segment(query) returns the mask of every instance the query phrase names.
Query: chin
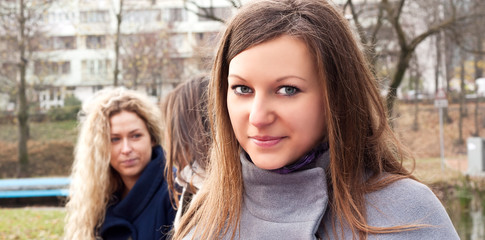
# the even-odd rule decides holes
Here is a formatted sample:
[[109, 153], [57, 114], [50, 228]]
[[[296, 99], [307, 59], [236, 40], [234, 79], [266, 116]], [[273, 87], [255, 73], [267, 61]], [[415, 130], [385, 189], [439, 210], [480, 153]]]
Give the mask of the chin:
[[284, 166], [286, 165], [283, 165], [279, 164], [264, 162], [258, 161], [254, 161], [253, 159], [253, 163], [259, 168], [267, 170], [271, 170], [278, 169]]

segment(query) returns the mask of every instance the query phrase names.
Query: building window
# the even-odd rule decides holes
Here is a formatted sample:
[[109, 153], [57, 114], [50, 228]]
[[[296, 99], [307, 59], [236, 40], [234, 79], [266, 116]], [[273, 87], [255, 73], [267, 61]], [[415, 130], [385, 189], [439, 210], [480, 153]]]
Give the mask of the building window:
[[86, 47], [89, 49], [96, 49], [105, 48], [105, 36], [93, 35], [88, 35], [86, 38]]
[[232, 11], [230, 7], [214, 7], [210, 8], [200, 8], [199, 10], [199, 14], [202, 16], [199, 16], [199, 21], [215, 21], [209, 17], [202, 17], [205, 16], [213, 16], [220, 19], [224, 20], [229, 19], [232, 14]]
[[64, 74], [70, 74], [71, 70], [70, 72], [70, 62], [68, 61], [64, 62], [62, 62], [61, 65], [61, 73]]
[[155, 22], [160, 21], [160, 10], [152, 10], [149, 9], [145, 10], [129, 10], [125, 12], [124, 13], [123, 17], [123, 21], [129, 22], [144, 23]]
[[95, 93], [98, 91], [102, 90], [103, 88], [103, 86], [99, 85], [95, 85], [97, 86], [92, 86], [92, 92]]
[[0, 36], [0, 52], [7, 52], [12, 51], [12, 46], [16, 46], [18, 45], [17, 40], [15, 36]]
[[199, 32], [201, 33], [196, 33], [196, 40], [198, 45], [201, 46], [215, 46], [218, 40], [218, 36], [219, 36], [217, 32]]
[[75, 49], [76, 47], [76, 41], [75, 37], [71, 36], [67, 37], [53, 37], [53, 49]]
[[170, 47], [171, 49], [180, 50], [184, 45], [186, 34], [181, 33], [179, 34], [172, 34], [170, 37], [169, 41]]
[[45, 12], [43, 16], [43, 21], [46, 23], [52, 24], [65, 23], [73, 23], [75, 18], [74, 16], [75, 16], [74, 12]]
[[164, 10], [163, 19], [164, 21], [169, 22], [183, 22], [187, 20], [187, 14], [184, 8], [169, 8]]
[[76, 41], [75, 37], [71, 36], [66, 36], [68, 37], [51, 37], [46, 39], [41, 42], [41, 49], [44, 50], [60, 50], [75, 49], [76, 47]]
[[68, 61], [53, 62], [47, 61], [39, 61], [39, 60], [34, 62], [34, 74], [38, 76], [60, 75], [65, 74], [70, 74], [70, 62]]
[[3, 76], [6, 77], [11, 80], [16, 79], [17, 75], [17, 73], [18, 69], [17, 64], [11, 63], [3, 63], [2, 62], [1, 67], [3, 71]]
[[80, 22], [83, 23], [105, 23], [109, 22], [109, 12], [107, 11], [84, 11], [80, 12]]
[[88, 75], [92, 75], [97, 76], [95, 75], [100, 75], [104, 76], [105, 75], [111, 70], [110, 61], [106, 59], [95, 59], [93, 60], [86, 60], [82, 61], [82, 70], [84, 74]]

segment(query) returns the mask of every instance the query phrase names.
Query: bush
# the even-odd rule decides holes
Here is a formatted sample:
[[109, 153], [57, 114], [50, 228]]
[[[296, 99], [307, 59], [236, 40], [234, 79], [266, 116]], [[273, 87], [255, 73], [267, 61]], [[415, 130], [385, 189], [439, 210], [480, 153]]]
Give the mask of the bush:
[[81, 101], [75, 97], [73, 96], [68, 96], [64, 101], [65, 104], [64, 107], [50, 108], [47, 113], [48, 119], [51, 121], [60, 121], [71, 120], [75, 120], [77, 119], [77, 115], [81, 108]]
[[69, 96], [65, 98], [64, 103], [65, 106], [81, 106], [82, 104], [82, 102], [74, 96]]
[[57, 121], [74, 120], [77, 118], [77, 114], [80, 109], [80, 106], [65, 106], [67, 107], [63, 107], [51, 108], [47, 113], [48, 119], [51, 121]]

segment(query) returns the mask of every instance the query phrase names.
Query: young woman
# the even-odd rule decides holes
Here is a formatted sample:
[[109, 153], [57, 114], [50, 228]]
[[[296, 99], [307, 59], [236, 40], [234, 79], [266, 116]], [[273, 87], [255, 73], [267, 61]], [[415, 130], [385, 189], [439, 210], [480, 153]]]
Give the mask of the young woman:
[[163, 151], [160, 145], [162, 134], [160, 121], [161, 115], [157, 105], [153, 103], [145, 96], [130, 90], [120, 89], [100, 91], [94, 99], [83, 106], [83, 118], [80, 129], [71, 176], [70, 196], [66, 207], [67, 211], [65, 231], [65, 239], [165, 239], [166, 235], [170, 230], [175, 216], [175, 212], [171, 205], [167, 186], [162, 169], [165, 163]]
[[253, 2], [243, 7], [229, 23], [221, 40], [213, 68], [209, 89], [209, 107], [211, 128], [214, 134], [207, 180], [190, 205], [174, 234], [174, 239], [459, 239], [444, 208], [429, 188], [418, 182], [402, 165], [402, 160], [410, 158], [389, 127], [385, 109], [374, 78], [345, 18], [329, 2], [322, 0], [264, 0]]
[[[163, 144], [167, 158], [165, 172], [169, 188], [173, 194], [173, 199], [177, 206], [177, 213], [174, 225], [176, 228], [179, 219], [185, 211], [194, 194], [201, 188], [205, 175], [205, 170], [207, 165], [210, 142], [210, 134], [207, 119], [207, 99], [206, 92], [208, 84], [208, 79], [204, 77], [197, 77], [179, 85], [165, 97], [162, 103], [161, 108], [163, 115], [163, 122], [165, 127]], [[176, 170], [176, 177], [174, 177], [173, 171], [174, 167]]]

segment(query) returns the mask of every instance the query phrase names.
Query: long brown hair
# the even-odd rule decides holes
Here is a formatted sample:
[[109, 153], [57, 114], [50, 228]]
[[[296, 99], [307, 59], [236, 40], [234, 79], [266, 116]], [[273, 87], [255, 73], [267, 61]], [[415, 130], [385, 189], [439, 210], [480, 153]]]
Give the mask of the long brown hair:
[[387, 114], [374, 77], [346, 19], [331, 4], [324, 0], [265, 0], [254, 2], [243, 7], [230, 21], [221, 40], [212, 71], [212, 77], [209, 88], [211, 123], [214, 136], [209, 175], [203, 191], [192, 204], [174, 235], [175, 239], [182, 237], [195, 229], [195, 236], [204, 239], [216, 239], [230, 231], [235, 234], [239, 221], [243, 190], [241, 168], [238, 154], [240, 149], [232, 129], [226, 103], [228, 84], [227, 80], [229, 63], [238, 54], [251, 47], [284, 35], [292, 36], [304, 41], [313, 55], [321, 81], [321, 86], [325, 97], [322, 106], [326, 111], [327, 139], [330, 149], [330, 163], [328, 171], [328, 186], [331, 191], [330, 202], [331, 212], [338, 222], [347, 222], [355, 238], [365, 239], [369, 233], [382, 233], [409, 230], [409, 226], [390, 228], [378, 228], [367, 225], [364, 195], [382, 188], [400, 179], [413, 177], [402, 165], [402, 160], [410, 157], [408, 153], [396, 138], [388, 123]]
[[[173, 170], [174, 166], [178, 172], [188, 165], [191, 168], [195, 160], [204, 171], [206, 169], [210, 144], [210, 134], [207, 116], [207, 94], [208, 78], [204, 77], [197, 77], [179, 85], [163, 99], [161, 106], [163, 117], [164, 133], [163, 146], [166, 153], [166, 161], [165, 172], [169, 188], [172, 195], [172, 201], [178, 208], [178, 197], [181, 193], [179, 189], [175, 187]], [[196, 193], [196, 189], [190, 180], [188, 183], [187, 192]], [[188, 179], [179, 179], [186, 182]]]

